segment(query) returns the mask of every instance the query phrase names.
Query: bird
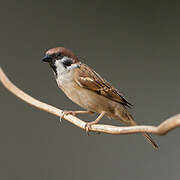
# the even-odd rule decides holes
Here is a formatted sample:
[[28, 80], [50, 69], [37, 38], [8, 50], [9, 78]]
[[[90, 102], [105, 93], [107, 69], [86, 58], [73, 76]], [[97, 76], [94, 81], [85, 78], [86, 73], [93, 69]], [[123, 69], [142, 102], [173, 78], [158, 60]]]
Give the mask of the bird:
[[[132, 107], [132, 104], [126, 100], [124, 96], [106, 80], [100, 76], [97, 72], [87, 65], [81, 62], [77, 56], [70, 50], [66, 48], [62, 47], [56, 47], [50, 49], [46, 51], [45, 55], [41, 61], [48, 63], [52, 69], [58, 86], [65, 94], [72, 101], [80, 106], [86, 110], [79, 111], [64, 111], [64, 115], [70, 114], [75, 116], [79, 114], [87, 114], [98, 113], [98, 117], [92, 122], [87, 122], [85, 128], [88, 133], [91, 125], [96, 124], [105, 116], [106, 116], [110, 119], [118, 120], [123, 123], [129, 126], [133, 126], [137, 125], [134, 119], [130, 113], [128, 108]], [[142, 133], [143, 135], [154, 148], [158, 150], [158, 146], [148, 133]]]

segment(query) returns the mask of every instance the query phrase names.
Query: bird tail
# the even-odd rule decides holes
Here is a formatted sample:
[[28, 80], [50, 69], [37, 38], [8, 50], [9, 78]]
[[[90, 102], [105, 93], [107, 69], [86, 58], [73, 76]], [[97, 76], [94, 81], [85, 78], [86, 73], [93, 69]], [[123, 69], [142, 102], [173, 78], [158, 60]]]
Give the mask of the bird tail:
[[148, 133], [142, 133], [142, 134], [152, 146], [156, 149], [160, 148], [159, 147], [157, 144], [151, 137]]
[[[142, 134], [151, 145], [156, 149], [158, 149], [159, 148], [157, 144], [151, 137], [148, 133], [142, 133]], [[129, 121], [128, 124], [132, 126], [138, 125], [137, 124], [134, 120], [132, 116], [131, 116], [129, 112], [126, 112], [127, 117]]]

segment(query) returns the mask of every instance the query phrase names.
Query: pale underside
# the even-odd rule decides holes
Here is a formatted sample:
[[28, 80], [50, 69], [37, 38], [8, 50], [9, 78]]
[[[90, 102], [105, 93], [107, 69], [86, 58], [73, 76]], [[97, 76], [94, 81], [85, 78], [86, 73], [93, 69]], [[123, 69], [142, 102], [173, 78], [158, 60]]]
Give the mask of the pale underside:
[[61, 75], [56, 79], [58, 85], [69, 98], [74, 102], [87, 110], [99, 113], [105, 111], [108, 117], [113, 119], [120, 120], [125, 123], [130, 125], [132, 122], [132, 118], [125, 106], [129, 106], [130, 104], [123, 98], [121, 94], [106, 81], [93, 71], [90, 71], [88, 66], [84, 64], [81, 64], [80, 67], [74, 69], [70, 71], [65, 70], [65, 68], [63, 72], [63, 67], [61, 67]]

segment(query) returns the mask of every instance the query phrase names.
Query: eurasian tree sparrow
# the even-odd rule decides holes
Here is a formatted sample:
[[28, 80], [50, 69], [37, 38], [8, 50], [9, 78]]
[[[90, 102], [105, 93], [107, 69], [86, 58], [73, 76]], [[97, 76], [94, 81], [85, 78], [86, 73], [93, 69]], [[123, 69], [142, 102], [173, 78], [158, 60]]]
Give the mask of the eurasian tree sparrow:
[[[114, 119], [119, 120], [124, 123], [131, 126], [136, 125], [136, 123], [131, 115], [126, 109], [132, 105], [112, 86], [104, 79], [92, 69], [88, 66], [80, 62], [77, 56], [75, 56], [73, 52], [63, 47], [57, 47], [47, 51], [45, 56], [43, 59], [44, 62], [48, 62], [53, 71], [58, 85], [66, 95], [68, 97], [74, 102], [82, 107], [88, 111], [65, 111], [65, 114], [70, 114], [74, 115], [86, 113], [93, 113], [95, 112], [99, 114], [96, 120], [86, 124], [86, 130], [88, 131], [90, 126], [99, 122], [101, 118], [105, 115], [110, 118]], [[158, 148], [158, 146], [147, 133], [142, 133], [146, 138], [153, 146], [153, 147]]]

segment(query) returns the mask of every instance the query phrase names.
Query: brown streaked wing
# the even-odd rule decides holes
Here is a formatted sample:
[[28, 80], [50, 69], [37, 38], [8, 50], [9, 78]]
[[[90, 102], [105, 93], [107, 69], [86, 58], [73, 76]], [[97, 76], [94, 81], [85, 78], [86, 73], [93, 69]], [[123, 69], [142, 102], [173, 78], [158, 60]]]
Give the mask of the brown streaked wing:
[[105, 80], [98, 74], [87, 66], [88, 65], [82, 64], [81, 64], [80, 68], [77, 69], [76, 73], [78, 73], [78, 75], [75, 75], [75, 81], [79, 86], [95, 92], [98, 94], [103, 96], [111, 100], [119, 103], [128, 107], [132, 106], [132, 104], [127, 101], [120, 93]]

